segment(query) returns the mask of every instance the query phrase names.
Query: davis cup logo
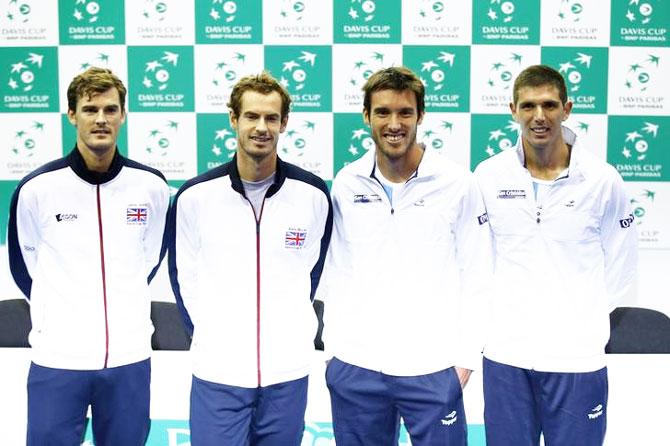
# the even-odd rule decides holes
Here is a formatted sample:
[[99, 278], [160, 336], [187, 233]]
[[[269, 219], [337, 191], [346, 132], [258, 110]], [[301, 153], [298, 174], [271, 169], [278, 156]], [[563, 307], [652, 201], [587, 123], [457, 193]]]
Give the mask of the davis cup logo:
[[654, 11], [653, 5], [649, 2], [640, 2], [640, 0], [630, 0], [626, 14], [626, 19], [633, 24], [640, 24], [644, 25], [647, 24], [652, 20], [652, 16]]
[[162, 126], [154, 128], [150, 130], [145, 142], [145, 151], [150, 155], [156, 157], [165, 157], [169, 152], [172, 140], [176, 137], [179, 124], [175, 121], [169, 121]]
[[24, 0], [20, 2], [16, 0], [10, 0], [5, 17], [12, 23], [18, 24], [19, 23], [25, 23], [29, 21], [32, 8], [30, 2]]
[[563, 21], [575, 23], [580, 21], [582, 13], [584, 9], [581, 2], [578, 0], [562, 0], [559, 8], [558, 17]]
[[580, 89], [580, 84], [582, 81], [582, 74], [580, 69], [589, 69], [591, 64], [592, 57], [593, 56], [578, 52], [576, 57], [573, 60], [560, 63], [559, 71], [567, 81], [569, 92], [574, 93]]
[[644, 216], [647, 214], [647, 208], [652, 206], [654, 201], [656, 192], [644, 188], [643, 192], [638, 195], [638, 198], [631, 198], [630, 202], [633, 209], [633, 214], [638, 225], [642, 224]]
[[235, 20], [238, 7], [236, 1], [226, 0], [212, 0], [212, 5], [209, 13], [210, 17], [216, 21], [222, 20], [224, 23], [229, 23]]
[[146, 19], [153, 22], [160, 22], [164, 20], [167, 14], [168, 8], [167, 4], [162, 1], [148, 0], [144, 0], [144, 5], [143, 9], [142, 16]]
[[374, 19], [375, 15], [376, 6], [376, 2], [372, 0], [351, 0], [351, 4], [349, 9], [348, 14], [353, 20], [361, 20], [364, 22], [368, 22]]
[[292, 158], [293, 159], [298, 158], [303, 156], [309, 137], [315, 135], [315, 123], [310, 121], [304, 121], [302, 127], [305, 131], [301, 131], [293, 129], [286, 131], [285, 137], [282, 140], [282, 147], [280, 151], [283, 154]]
[[443, 89], [446, 79], [447, 64], [449, 68], [453, 67], [455, 55], [451, 53], [440, 51], [439, 57], [423, 62], [421, 67], [420, 76], [422, 82], [427, 90], [431, 90], [433, 92], [438, 92]]
[[432, 21], [437, 21], [441, 20], [444, 15], [445, 11], [445, 6], [443, 1], [429, 0], [422, 0], [419, 6], [419, 15], [424, 19]]
[[453, 128], [453, 123], [446, 121], [442, 121], [439, 130], [427, 129], [421, 132], [421, 142], [423, 142], [427, 148], [433, 149], [438, 152], [442, 152], [445, 147], [445, 143], [443, 138], [444, 132], [451, 132]]
[[514, 19], [514, 15], [516, 7], [513, 1], [490, 0], [490, 5], [488, 10], [487, 15], [490, 20], [494, 22], [499, 22], [506, 23], [510, 22]]
[[627, 73], [625, 82], [625, 86], [630, 89], [640, 93], [646, 91], [652, 80], [652, 74], [658, 69], [660, 57], [650, 54], [647, 58], [640, 62], [631, 64]]
[[[384, 54], [379, 52], [374, 52], [365, 60], [355, 61], [351, 71], [352, 75], [349, 82], [352, 87], [361, 87], [374, 72], [384, 67]], [[359, 92], [356, 93], [360, 96]]]
[[521, 65], [523, 57], [519, 54], [511, 53], [508, 59], [512, 63], [506, 63], [503, 61], [494, 62], [489, 72], [488, 86], [501, 90], [508, 90], [512, 84], [514, 79], [514, 74]]
[[282, 67], [282, 74], [280, 78], [280, 83], [286, 88], [292, 91], [297, 92], [301, 91], [305, 86], [305, 84], [308, 79], [308, 70], [311, 71], [315, 65], [317, 54], [306, 51], [301, 51], [301, 56], [297, 57], [298, 63], [295, 58], [288, 61], [283, 62]]
[[15, 134], [14, 138], [12, 142], [10, 151], [14, 156], [26, 159], [31, 157], [36, 153], [35, 149], [37, 145], [36, 139], [44, 135], [44, 123], [35, 121], [30, 129], [26, 129], [18, 130]]
[[11, 68], [7, 85], [14, 91], [25, 93], [29, 92], [33, 89], [36, 78], [35, 73], [42, 68], [44, 55], [30, 52], [24, 60], [21, 60], [11, 64]]
[[163, 55], [161, 58], [150, 61], [145, 64], [145, 73], [142, 84], [146, 89], [151, 90], [163, 91], [168, 88], [172, 70], [176, 69], [178, 64], [179, 54], [168, 51], [163, 51]]
[[305, 12], [306, 6], [304, 1], [296, 0], [282, 0], [280, 15], [283, 19], [294, 21], [298, 21], [302, 20]]
[[659, 126], [649, 122], [645, 122], [643, 127], [634, 131], [626, 133], [626, 136], [623, 149], [621, 153], [625, 158], [630, 159], [632, 158], [638, 161], [641, 161], [645, 159], [650, 146], [648, 140], [656, 138], [658, 132]]
[[212, 84], [218, 89], [222, 89], [226, 91], [231, 90], [233, 85], [235, 84], [239, 77], [238, 73], [243, 67], [246, 57], [244, 53], [236, 52], [232, 59], [217, 62], [212, 75]]
[[109, 61], [110, 55], [103, 53], [99, 53], [93, 60], [88, 61], [84, 61], [80, 63], [80, 69], [82, 72], [91, 67], [92, 66], [100, 67], [109, 65]]
[[215, 136], [210, 151], [216, 158], [222, 158], [231, 159], [237, 151], [237, 139], [235, 134], [226, 128], [225, 128], [215, 130]]
[[98, 22], [98, 20], [101, 8], [99, 3], [95, 1], [80, 0], [76, 0], [75, 5], [72, 16], [79, 22], [92, 23]]
[[509, 120], [507, 126], [490, 131], [487, 145], [485, 151], [489, 157], [506, 150], [513, 149], [520, 129], [518, 123]]
[[350, 139], [350, 143], [347, 152], [355, 159], [375, 147], [375, 144], [369, 132], [366, 128], [360, 128], [352, 131], [352, 135]]

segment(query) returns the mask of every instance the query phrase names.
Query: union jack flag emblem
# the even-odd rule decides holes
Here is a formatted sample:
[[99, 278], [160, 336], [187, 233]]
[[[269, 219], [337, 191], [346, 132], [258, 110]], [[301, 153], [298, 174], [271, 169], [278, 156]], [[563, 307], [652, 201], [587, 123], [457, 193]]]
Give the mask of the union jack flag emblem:
[[147, 224], [148, 212], [146, 207], [128, 207], [126, 217], [127, 215], [127, 224], [138, 224], [143, 225]]
[[291, 229], [286, 231], [285, 240], [285, 248], [299, 249], [303, 247], [305, 242], [306, 236], [306, 230], [298, 229]]

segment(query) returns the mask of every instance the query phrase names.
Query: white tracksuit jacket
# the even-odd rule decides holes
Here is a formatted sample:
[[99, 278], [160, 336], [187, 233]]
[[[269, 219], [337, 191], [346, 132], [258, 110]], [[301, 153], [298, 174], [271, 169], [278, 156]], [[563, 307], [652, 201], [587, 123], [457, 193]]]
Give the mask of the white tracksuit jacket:
[[637, 236], [629, 201], [624, 190], [623, 180], [614, 168], [581, 147], [573, 131], [563, 127], [564, 140], [573, 147], [567, 175], [556, 179], [544, 199], [536, 202], [530, 173], [524, 166], [524, 156], [520, 138], [515, 150], [505, 151], [482, 162], [475, 171], [485, 202], [494, 238], [495, 254], [494, 292], [491, 297], [491, 326], [483, 355], [492, 360], [521, 368], [555, 372], [587, 372], [597, 370], [605, 366], [604, 348], [609, 338], [609, 313], [632, 284], [637, 265]]
[[481, 366], [484, 294], [492, 268], [490, 233], [481, 196], [473, 176], [468, 170], [427, 149], [415, 175], [404, 184], [404, 189], [396, 195], [392, 206], [375, 174], [375, 155], [372, 149], [361, 158], [343, 168], [333, 182], [334, 229], [325, 269], [323, 286], [317, 296], [324, 301], [324, 344], [328, 353], [350, 364], [396, 376], [413, 376], [431, 373], [453, 366], [476, 369]]
[[93, 370], [130, 364], [150, 357], [153, 328], [150, 316], [151, 300], [148, 282], [155, 272], [161, 259], [161, 246], [169, 200], [169, 189], [162, 173], [116, 154], [109, 171], [103, 174], [89, 171], [76, 147], [67, 157], [48, 163], [25, 177], [19, 184], [12, 197], [8, 230], [8, 245], [10, 268], [16, 283], [30, 301], [32, 328], [29, 336], [33, 363], [47, 367], [76, 370]]
[[331, 232], [332, 212], [327, 186], [320, 178], [291, 164], [278, 160], [275, 180], [266, 193], [259, 216], [246, 198], [234, 157], [232, 161], [186, 182], [177, 194], [170, 213], [168, 228], [168, 262], [172, 287], [187, 324], [193, 331], [192, 345], [193, 373], [198, 378], [212, 382], [247, 388], [266, 386], [307, 376], [313, 357], [317, 321], [311, 300], [319, 281]]

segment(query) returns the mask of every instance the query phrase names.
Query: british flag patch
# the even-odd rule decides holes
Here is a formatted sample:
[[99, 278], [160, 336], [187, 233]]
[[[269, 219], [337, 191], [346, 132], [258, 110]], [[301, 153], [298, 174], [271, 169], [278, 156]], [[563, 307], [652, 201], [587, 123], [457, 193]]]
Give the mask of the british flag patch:
[[287, 230], [285, 236], [285, 248], [292, 249], [299, 249], [303, 248], [305, 243], [307, 231], [303, 229], [292, 229]]
[[146, 225], [148, 218], [148, 211], [146, 207], [128, 207], [126, 216], [128, 225]]

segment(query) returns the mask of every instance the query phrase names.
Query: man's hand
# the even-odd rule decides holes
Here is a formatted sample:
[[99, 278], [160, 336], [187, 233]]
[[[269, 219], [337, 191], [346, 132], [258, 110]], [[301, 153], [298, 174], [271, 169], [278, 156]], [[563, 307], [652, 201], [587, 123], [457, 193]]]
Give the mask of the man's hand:
[[458, 367], [454, 367], [459, 380], [462, 389], [464, 389], [469, 379], [472, 372], [472, 370]]

